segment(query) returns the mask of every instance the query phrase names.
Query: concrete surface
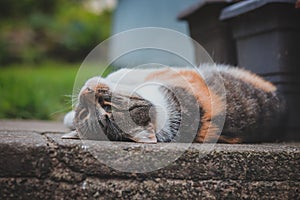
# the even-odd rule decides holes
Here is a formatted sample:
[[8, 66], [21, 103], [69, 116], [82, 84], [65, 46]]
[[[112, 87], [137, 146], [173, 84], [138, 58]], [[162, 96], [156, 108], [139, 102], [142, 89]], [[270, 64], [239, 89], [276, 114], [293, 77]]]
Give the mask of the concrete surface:
[[[168, 157], [185, 148], [185, 144], [141, 144], [122, 142], [96, 141], [64, 140], [60, 139], [62, 133], [67, 131], [60, 123], [52, 122], [26, 121], [0, 121], [0, 199], [114, 199], [118, 198], [127, 199], [300, 199], [299, 191], [300, 185], [300, 143], [278, 144], [266, 144], [234, 145], [216, 144], [211, 151], [204, 152], [211, 145], [193, 144], [176, 161], [161, 169], [146, 173], [136, 173], [122, 172], [112, 168], [95, 158], [95, 153], [86, 150], [85, 146], [91, 146], [107, 160], [112, 160], [112, 163], [124, 163], [123, 155], [130, 155], [134, 158], [141, 151], [146, 151], [162, 154]], [[115, 159], [115, 154], [122, 158]]]

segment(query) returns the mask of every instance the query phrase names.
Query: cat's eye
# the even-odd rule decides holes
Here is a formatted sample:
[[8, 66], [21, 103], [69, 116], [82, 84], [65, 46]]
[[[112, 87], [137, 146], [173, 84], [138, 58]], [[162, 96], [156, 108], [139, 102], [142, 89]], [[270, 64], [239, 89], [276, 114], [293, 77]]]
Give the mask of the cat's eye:
[[85, 87], [83, 91], [80, 93], [83, 94], [83, 95], [92, 93], [94, 91], [89, 87]]
[[93, 90], [88, 87], [85, 89], [89, 92], [90, 92], [92, 91]]

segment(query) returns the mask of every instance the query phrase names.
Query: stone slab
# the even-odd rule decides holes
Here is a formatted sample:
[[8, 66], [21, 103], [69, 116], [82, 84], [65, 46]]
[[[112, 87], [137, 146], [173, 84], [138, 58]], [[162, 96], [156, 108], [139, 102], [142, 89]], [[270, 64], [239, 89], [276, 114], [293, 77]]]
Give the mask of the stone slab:
[[152, 180], [144, 180], [142, 181], [126, 179], [106, 179], [88, 178], [84, 181], [80, 183], [72, 184], [64, 182], [57, 182], [49, 180], [14, 178], [0, 178], [0, 198], [3, 199], [88, 199], [175, 199], [300, 199], [299, 191], [300, 186], [300, 182], [280, 181], [251, 181], [219, 180], [174, 180], [162, 179], [158, 181]]
[[45, 132], [67, 132], [68, 130], [63, 124], [62, 122], [52, 121], [47, 121], [29, 120], [0, 120], [0, 130], [5, 131], [3, 130], [12, 131], [29, 131], [42, 133]]
[[[245, 144], [239, 145], [217, 144], [213, 145], [205, 144], [193, 144], [189, 145], [172, 143], [144, 144], [125, 142], [65, 140], [60, 139], [64, 131], [59, 123], [35, 122], [17, 122], [1, 121], [0, 129], [0, 199], [113, 199], [117, 198], [130, 199], [198, 199], [299, 199], [300, 177], [300, 143], [258, 144]], [[155, 154], [164, 163], [175, 155], [180, 155], [176, 160], [157, 170], [144, 173], [120, 171], [112, 166], [113, 163], [118, 167], [126, 166], [135, 169], [140, 165], [135, 166], [127, 160], [132, 159], [146, 168], [158, 162], [154, 159], [146, 160], [140, 155], [149, 155]], [[137, 162], [141, 160], [146, 162]]]
[[[205, 144], [192, 144], [188, 150], [184, 152], [177, 150], [187, 147], [182, 144], [155, 144], [153, 145], [122, 142], [96, 141], [62, 140], [60, 134], [47, 134], [47, 136], [57, 146], [57, 152], [60, 156], [57, 158], [76, 171], [80, 171], [92, 176], [107, 177], [141, 177], [184, 179], [198, 179], [205, 180], [209, 179], [220, 180], [224, 179], [239, 180], [251, 180], [255, 181], [270, 180], [275, 180], [279, 181], [286, 180], [300, 180], [300, 144], [263, 144], [241, 145], [216, 144], [213, 146]], [[157, 154], [162, 153], [167, 157], [177, 153], [183, 153], [174, 163], [170, 163], [164, 168], [146, 173], [128, 173], [118, 171], [118, 168], [112, 168], [112, 162], [116, 166], [126, 164], [121, 155], [128, 156], [128, 152], [132, 151], [137, 155], [146, 149]], [[105, 154], [104, 158], [98, 159], [94, 158], [99, 154]], [[96, 146], [97, 151], [88, 149], [93, 146]]]
[[8, 177], [6, 176], [18, 177], [22, 176], [23, 177], [41, 177], [46, 176], [46, 174], [50, 172], [51, 165], [50, 158], [48, 153], [49, 149], [46, 141], [42, 135], [32, 132], [23, 132], [13, 131], [15, 132], [7, 131], [1, 131], [0, 134], [0, 177]]

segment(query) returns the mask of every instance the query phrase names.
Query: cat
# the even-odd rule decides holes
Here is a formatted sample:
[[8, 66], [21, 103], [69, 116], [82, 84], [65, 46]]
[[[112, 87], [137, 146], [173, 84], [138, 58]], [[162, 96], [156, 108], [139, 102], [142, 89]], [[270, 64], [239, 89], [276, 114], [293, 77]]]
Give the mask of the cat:
[[283, 98], [278, 94], [277, 89], [273, 84], [254, 74], [244, 69], [219, 64], [213, 67], [208, 64], [202, 66], [198, 69], [188, 68], [174, 68], [170, 67], [146, 69], [121, 69], [112, 73], [105, 78], [99, 77], [94, 77], [88, 80], [82, 88], [78, 96], [78, 103], [73, 111], [66, 115], [64, 124], [76, 130], [63, 136], [63, 138], [76, 138], [97, 140], [130, 141], [142, 143], [173, 142], [195, 142], [244, 143], [277, 141], [281, 139], [280, 132], [285, 119], [285, 103]]

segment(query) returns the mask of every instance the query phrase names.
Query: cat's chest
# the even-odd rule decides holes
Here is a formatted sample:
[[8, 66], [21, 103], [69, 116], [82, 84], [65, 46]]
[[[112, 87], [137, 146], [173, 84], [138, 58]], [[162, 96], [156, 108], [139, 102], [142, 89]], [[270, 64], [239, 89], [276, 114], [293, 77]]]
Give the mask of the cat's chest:
[[151, 102], [153, 106], [153, 108], [149, 111], [153, 113], [154, 113], [154, 119], [150, 119], [155, 122], [155, 126], [156, 132], [157, 132], [167, 126], [168, 126], [170, 115], [169, 117], [170, 110], [169, 112], [170, 107], [170, 103], [168, 97], [163, 91], [161, 87], [163, 87], [162, 86], [156, 83], [150, 82], [149, 83], [145, 83], [136, 90], [137, 93], [143, 98]]

